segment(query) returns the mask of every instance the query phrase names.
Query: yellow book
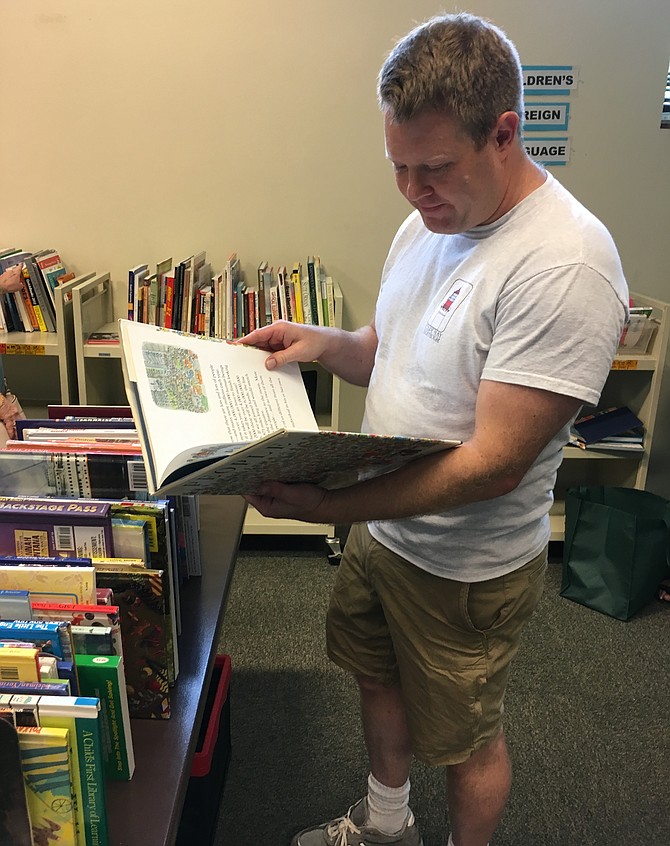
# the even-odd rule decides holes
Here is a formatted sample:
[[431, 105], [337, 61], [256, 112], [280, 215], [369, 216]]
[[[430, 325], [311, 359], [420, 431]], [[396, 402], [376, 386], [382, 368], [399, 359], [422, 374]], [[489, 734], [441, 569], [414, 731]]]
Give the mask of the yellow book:
[[27, 726], [18, 726], [18, 732], [21, 763], [26, 790], [28, 809], [35, 843], [57, 843], [61, 846], [82, 846], [78, 842], [73, 797], [73, 786], [68, 729]]
[[39, 649], [34, 647], [2, 647], [0, 651], [0, 681], [23, 681], [36, 682], [40, 681]]

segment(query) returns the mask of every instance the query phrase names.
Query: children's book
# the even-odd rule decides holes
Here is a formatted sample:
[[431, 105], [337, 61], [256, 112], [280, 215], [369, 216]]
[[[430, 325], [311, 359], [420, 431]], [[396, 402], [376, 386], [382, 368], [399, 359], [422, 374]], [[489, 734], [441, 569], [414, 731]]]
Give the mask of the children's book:
[[110, 630], [113, 649], [113, 654], [123, 655], [118, 605], [70, 605], [55, 603], [40, 603], [36, 602], [32, 604], [33, 618], [41, 620], [64, 620], [71, 623], [73, 627], [94, 627]]
[[33, 842], [20, 755], [18, 734], [13, 722], [12, 711], [3, 705], [0, 709], [0, 762], [2, 762], [2, 801], [0, 801], [0, 845], [5, 846], [33, 846]]
[[29, 497], [0, 497], [0, 555], [52, 556], [85, 556], [89, 557], [110, 555], [113, 550], [110, 507], [109, 503], [80, 499], [64, 499]]
[[40, 682], [39, 655], [40, 650], [34, 646], [29, 648], [21, 647], [8, 647], [0, 649], [0, 681], [17, 681]]
[[73, 644], [70, 623], [64, 621], [12, 620], [0, 621], [0, 639], [22, 641], [31, 643], [43, 652], [65, 660], [73, 660]]
[[68, 730], [63, 728], [17, 726], [22, 769], [26, 786], [27, 800], [33, 836], [36, 843], [47, 843], [55, 841], [63, 846], [77, 846], [77, 833], [75, 803], [73, 799], [73, 785], [74, 775], [71, 761]]
[[96, 590], [95, 568], [89, 564], [85, 566], [60, 566], [60, 564], [37, 564], [23, 565], [19, 563], [10, 564], [6, 559], [0, 566], [0, 588], [29, 590], [31, 602], [54, 602], [66, 604], [95, 604]]
[[108, 778], [115, 780], [130, 780], [135, 768], [135, 761], [123, 659], [119, 656], [76, 655], [76, 663], [81, 686], [81, 691], [84, 696], [98, 697], [101, 705], [103, 757], [105, 761], [105, 772]]
[[73, 772], [78, 775], [74, 782], [77, 805], [78, 830], [84, 834], [78, 841], [85, 846], [109, 846], [109, 838], [106, 805], [106, 794], [101, 734], [100, 702], [98, 698], [82, 697], [39, 696], [37, 703], [39, 725], [52, 727], [67, 728], [70, 733], [70, 751], [73, 763]]
[[172, 622], [167, 598], [169, 589], [165, 570], [126, 567], [109, 570], [95, 570], [99, 584], [112, 588], [114, 603], [120, 607], [121, 627], [130, 713], [132, 717], [156, 719], [166, 719], [170, 718], [169, 659], [172, 649]]
[[264, 365], [267, 353], [248, 347], [122, 320], [120, 326], [122, 360], [126, 389], [142, 448], [150, 493], [189, 493], [252, 494], [263, 481], [310, 482], [330, 487], [343, 487], [357, 480], [361, 473], [371, 475], [393, 469], [414, 458], [456, 446], [459, 441], [319, 431], [297, 364], [269, 372]]

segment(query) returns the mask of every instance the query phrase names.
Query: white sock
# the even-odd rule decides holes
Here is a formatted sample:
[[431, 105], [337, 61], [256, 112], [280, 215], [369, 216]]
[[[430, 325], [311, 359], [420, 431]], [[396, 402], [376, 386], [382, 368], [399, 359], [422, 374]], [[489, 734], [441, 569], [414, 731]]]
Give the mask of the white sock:
[[410, 790], [410, 783], [409, 778], [400, 788], [391, 788], [381, 783], [370, 773], [368, 777], [368, 824], [385, 834], [394, 834], [401, 829], [408, 815], [409, 810], [408, 806]]

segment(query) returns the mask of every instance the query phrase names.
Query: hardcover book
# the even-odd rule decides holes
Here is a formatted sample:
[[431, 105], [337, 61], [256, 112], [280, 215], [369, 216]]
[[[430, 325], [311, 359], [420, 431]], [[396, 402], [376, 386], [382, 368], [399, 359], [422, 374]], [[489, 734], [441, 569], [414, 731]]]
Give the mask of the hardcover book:
[[150, 493], [252, 494], [263, 481], [311, 482], [330, 487], [341, 487], [356, 481], [361, 473], [372, 474], [387, 471], [420, 456], [457, 446], [459, 441], [319, 431], [297, 364], [270, 372], [263, 366], [268, 354], [253, 348], [120, 320], [122, 362], [127, 393], [140, 438]]
[[107, 498], [118, 497], [143, 499], [148, 495], [144, 462], [141, 455], [125, 453], [75, 453], [66, 449], [48, 450], [32, 444], [30, 450], [18, 452], [0, 452], [0, 483], [3, 494], [14, 496], [41, 496], [83, 498]]
[[33, 841], [20, 756], [18, 735], [14, 723], [11, 710], [3, 705], [0, 709], [0, 757], [2, 776], [2, 801], [0, 801], [0, 846], [33, 846]]
[[167, 598], [168, 586], [166, 578], [166, 571], [143, 568], [128, 568], [105, 571], [97, 569], [97, 576], [99, 583], [112, 589], [115, 604], [119, 606], [120, 612], [129, 707], [132, 717], [159, 719], [168, 719], [170, 715], [169, 667], [168, 658], [171, 648], [172, 623]]
[[109, 846], [109, 837], [106, 806], [104, 768], [101, 737], [100, 702], [98, 698], [78, 697], [39, 696], [37, 704], [39, 722], [44, 726], [67, 728], [70, 733], [70, 750], [75, 778], [74, 783], [77, 806], [78, 831], [84, 834], [78, 841], [86, 846]]
[[97, 697], [100, 701], [103, 718], [102, 744], [105, 761], [105, 772], [108, 778], [115, 780], [130, 780], [135, 768], [135, 762], [123, 659], [117, 656], [76, 655], [76, 663], [81, 686], [81, 691], [84, 696]]
[[69, 733], [67, 729], [41, 726], [21, 726], [17, 728], [22, 769], [26, 787], [27, 801], [33, 835], [35, 843], [54, 841], [63, 846], [77, 846], [77, 832], [73, 794], [73, 775], [69, 743]]
[[123, 655], [118, 605], [69, 605], [57, 603], [48, 603], [36, 602], [32, 604], [33, 618], [43, 620], [64, 620], [70, 622], [73, 627], [96, 627], [104, 629], [110, 629], [114, 655]]
[[43, 652], [64, 660], [73, 660], [73, 646], [70, 623], [63, 621], [58, 622], [33, 620], [6, 620], [0, 622], [0, 639], [22, 641], [31, 643]]
[[94, 567], [90, 565], [84, 566], [61, 566], [57, 564], [32, 565], [11, 564], [5, 561], [0, 565], [0, 588], [29, 590], [31, 602], [55, 602], [69, 604], [95, 604], [96, 579]]
[[97, 557], [111, 554], [113, 550], [110, 507], [109, 503], [84, 500], [29, 497], [1, 497], [0, 502], [0, 554], [4, 555]]
[[643, 423], [627, 406], [612, 408], [608, 408], [580, 418], [575, 421], [574, 428], [585, 444], [589, 447], [593, 444], [607, 437], [618, 435], [630, 429], [642, 427]]

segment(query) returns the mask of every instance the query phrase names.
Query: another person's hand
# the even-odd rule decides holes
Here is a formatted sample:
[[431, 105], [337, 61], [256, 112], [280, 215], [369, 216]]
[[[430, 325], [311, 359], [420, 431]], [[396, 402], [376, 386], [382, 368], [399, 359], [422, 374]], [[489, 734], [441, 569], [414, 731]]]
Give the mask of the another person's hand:
[[328, 344], [328, 330], [323, 327], [296, 323], [281, 320], [255, 330], [235, 341], [237, 343], [253, 346], [271, 353], [266, 360], [266, 368], [271, 369], [283, 366], [290, 362], [308, 362], [318, 360], [327, 348]]
[[0, 420], [4, 425], [9, 439], [16, 439], [16, 420], [19, 415], [19, 411], [13, 395], [9, 392], [7, 395], [0, 393]]
[[22, 286], [22, 271], [23, 265], [19, 264], [9, 268], [0, 275], [0, 293], [12, 293], [20, 290]]
[[309, 484], [287, 484], [276, 482], [268, 482], [263, 485], [260, 494], [245, 496], [246, 501], [259, 511], [264, 517], [301, 520], [307, 522], [324, 522], [328, 519], [323, 507], [327, 500], [328, 492], [323, 488]]

